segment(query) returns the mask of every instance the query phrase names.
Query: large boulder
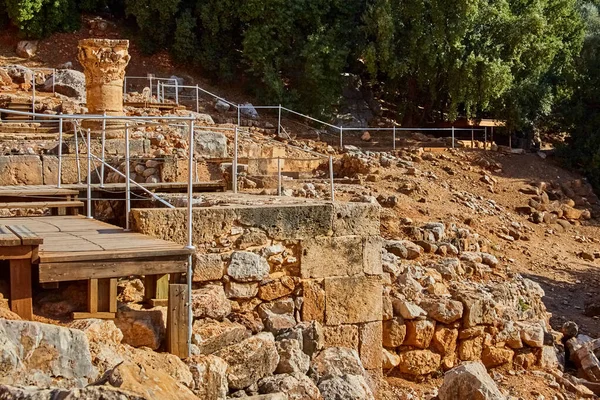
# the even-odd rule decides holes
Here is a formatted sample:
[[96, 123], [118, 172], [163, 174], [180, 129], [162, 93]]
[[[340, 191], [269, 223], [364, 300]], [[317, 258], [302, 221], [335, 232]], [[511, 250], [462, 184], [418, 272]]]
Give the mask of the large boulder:
[[9, 384], [32, 385], [42, 387], [81, 387], [86, 385], [97, 378], [98, 372], [92, 363], [88, 340], [85, 333], [81, 331], [37, 322], [0, 320], [0, 380], [4, 383]]
[[226, 158], [228, 154], [227, 149], [227, 139], [224, 133], [203, 131], [196, 131], [194, 134], [195, 150], [201, 157], [210, 158]]
[[13, 82], [18, 84], [25, 83], [31, 83], [34, 74], [32, 70], [26, 67], [19, 65], [10, 65], [3, 67]]
[[143, 396], [124, 390], [105, 385], [97, 386], [90, 386], [81, 389], [77, 388], [71, 390], [61, 389], [42, 389], [35, 387], [17, 387], [5, 385], [0, 385], [0, 399], [23, 400], [42, 400], [51, 399], [74, 400], [148, 400]]
[[176, 380], [171, 375], [164, 371], [155, 369], [147, 365], [125, 362], [104, 374], [101, 381], [114, 387], [122, 389], [142, 396], [147, 399], [176, 400], [198, 400], [191, 390]]
[[192, 356], [187, 362], [194, 379], [194, 393], [201, 399], [223, 400], [227, 397], [228, 387], [226, 374], [227, 368], [227, 363], [220, 358], [212, 355]]
[[260, 333], [237, 344], [225, 348], [215, 353], [216, 356], [221, 358], [228, 364], [227, 373], [227, 377], [230, 389], [244, 389], [256, 383], [264, 377], [272, 374], [275, 370], [279, 362], [279, 357], [275, 343], [274, 336], [269, 333]]
[[350, 375], [364, 375], [365, 371], [358, 354], [356, 350], [342, 347], [330, 347], [320, 352], [315, 358], [312, 363], [312, 367], [319, 381], [332, 376], [340, 377], [347, 374]]
[[59, 93], [69, 97], [76, 98], [78, 101], [85, 102], [86, 96], [86, 90], [85, 83], [86, 85], [85, 75], [81, 72], [74, 70], [63, 69], [65, 70], [56, 70], [54, 77], [50, 76], [39, 90], [47, 92], [52, 92], [54, 83], [54, 90]]
[[501, 394], [495, 383], [487, 373], [484, 365], [479, 362], [466, 362], [454, 368], [446, 373], [444, 377], [444, 381], [438, 392], [438, 396], [440, 400], [504, 400], [507, 398]]
[[23, 40], [18, 42], [15, 52], [19, 57], [28, 59], [34, 57], [37, 51], [38, 47], [38, 41]]
[[120, 363], [124, 361], [121, 351], [121, 342], [123, 338], [123, 333], [116, 326], [113, 320], [87, 319], [73, 321], [68, 327], [83, 331], [87, 337], [89, 342], [89, 347], [93, 363], [98, 369], [101, 374], [108, 370], [113, 368]]
[[364, 377], [359, 375], [350, 375], [346, 374], [341, 376], [334, 376], [321, 382], [318, 387], [324, 400], [372, 400], [375, 398]]
[[301, 373], [294, 373], [292, 374], [284, 374], [276, 375], [264, 378], [258, 383], [259, 387], [259, 392], [264, 394], [279, 393], [285, 393], [288, 397], [289, 400], [321, 400], [322, 398], [317, 387], [310, 378]]

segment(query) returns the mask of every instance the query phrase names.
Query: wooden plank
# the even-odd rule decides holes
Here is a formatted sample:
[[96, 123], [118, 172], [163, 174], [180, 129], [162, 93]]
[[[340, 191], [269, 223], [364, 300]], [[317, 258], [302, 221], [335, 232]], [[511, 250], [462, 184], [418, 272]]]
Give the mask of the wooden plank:
[[188, 286], [185, 284], [170, 284], [169, 289], [167, 316], [167, 351], [181, 358], [186, 358], [189, 356], [188, 340], [188, 317], [189, 319], [187, 303], [188, 297]]
[[18, 237], [4, 225], [0, 225], [0, 246], [16, 246], [21, 245], [21, 239]]
[[14, 197], [37, 196], [55, 196], [78, 195], [78, 190], [70, 189], [58, 188], [50, 186], [38, 185], [23, 185], [19, 186], [0, 186], [0, 197], [8, 197], [6, 196]]
[[39, 255], [40, 259], [40, 263], [60, 263], [86, 261], [125, 261], [129, 259], [156, 257], [174, 257], [177, 259], [187, 259], [187, 257], [194, 250], [186, 249], [181, 247], [165, 248], [158, 247], [139, 250], [119, 250], [113, 249], [112, 252], [103, 250], [99, 251], [65, 252], [48, 252], [44, 243]]
[[98, 289], [99, 291], [98, 279], [89, 279], [88, 282], [87, 303], [88, 307], [88, 313], [98, 313]]
[[37, 208], [54, 208], [63, 207], [67, 208], [72, 207], [83, 207], [83, 202], [79, 201], [47, 201], [45, 202], [18, 202], [0, 203], [0, 209], [14, 209]]
[[72, 314], [72, 318], [75, 319], [92, 319], [90, 318], [97, 319], [114, 319], [116, 315], [116, 313], [106, 312], [97, 312], [93, 313], [85, 312], [73, 312]]
[[169, 290], [169, 276], [167, 273], [162, 275], [146, 275], [144, 279], [144, 300], [147, 302], [154, 299], [167, 299]]
[[27, 259], [23, 259], [19, 260], [10, 260], [10, 281], [11, 291], [10, 289], [11, 310], [17, 314], [22, 318], [26, 320], [32, 320], [33, 316], [32, 299], [31, 265], [31, 261]]
[[26, 259], [31, 261], [33, 255], [32, 246], [26, 246], [20, 245], [22, 246], [0, 247], [0, 260]]
[[7, 227], [16, 235], [21, 239], [23, 245], [39, 245], [43, 243], [43, 239], [34, 233], [25, 226], [21, 225], [8, 225]]
[[39, 280], [41, 283], [48, 282], [56, 282], [78, 280], [122, 277], [134, 275], [140, 276], [148, 274], [152, 275], [170, 273], [182, 273], [187, 271], [187, 256], [185, 257], [161, 257], [153, 259], [140, 259], [133, 261], [108, 261], [49, 263], [39, 263]]

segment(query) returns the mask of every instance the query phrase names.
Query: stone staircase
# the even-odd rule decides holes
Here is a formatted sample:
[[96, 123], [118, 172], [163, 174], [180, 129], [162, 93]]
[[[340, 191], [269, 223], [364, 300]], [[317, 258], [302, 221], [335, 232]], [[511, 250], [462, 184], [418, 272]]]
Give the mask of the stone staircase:
[[[7, 109], [11, 110], [23, 112], [32, 112], [32, 106], [31, 102], [27, 101], [19, 100], [12, 100], [8, 105]], [[2, 120], [11, 121], [25, 121], [33, 119], [29, 115], [22, 115], [10, 113], [4, 113], [0, 116]]]

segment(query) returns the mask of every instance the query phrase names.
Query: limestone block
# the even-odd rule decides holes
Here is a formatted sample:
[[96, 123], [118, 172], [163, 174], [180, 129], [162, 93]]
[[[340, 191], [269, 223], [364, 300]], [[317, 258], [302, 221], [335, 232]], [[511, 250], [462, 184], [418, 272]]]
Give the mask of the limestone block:
[[266, 301], [270, 301], [278, 298], [286, 296], [290, 294], [294, 291], [295, 287], [295, 279], [291, 277], [287, 276], [283, 276], [282, 278], [268, 281], [261, 284], [258, 291], [258, 297], [262, 300]]
[[317, 321], [321, 323], [324, 322], [325, 302], [325, 291], [319, 282], [314, 280], [307, 280], [302, 282], [303, 292], [303, 300], [301, 316], [303, 321]]
[[9, 156], [0, 156], [0, 185], [39, 185], [43, 184], [42, 169], [42, 162], [39, 156], [35, 155], [11, 155]]
[[363, 259], [364, 273], [368, 275], [380, 275], [383, 273], [382, 264], [382, 256], [381, 256], [383, 241], [380, 236], [370, 236], [363, 239]]
[[483, 347], [483, 343], [484, 337], [480, 336], [472, 339], [463, 340], [459, 341], [458, 346], [458, 356], [460, 360], [465, 361], [471, 361], [480, 360]]
[[334, 236], [347, 236], [351, 235], [370, 236], [376, 236], [380, 234], [380, 208], [378, 205], [363, 203], [335, 203], [333, 215], [333, 232]]
[[226, 320], [222, 322], [218, 322], [211, 320], [196, 320], [193, 325], [192, 332], [192, 342], [198, 347], [201, 354], [211, 354], [223, 348], [233, 344], [238, 343], [250, 336], [250, 332], [241, 324], [230, 322]]
[[115, 324], [123, 333], [123, 343], [128, 344], [134, 347], [148, 347], [154, 350], [158, 349], [161, 345], [166, 333], [166, 307], [157, 307], [153, 309], [133, 311], [119, 312], [116, 319], [114, 320]]
[[289, 299], [283, 299], [268, 303], [261, 304], [258, 308], [258, 312], [264, 324], [266, 330], [275, 333], [277, 333], [285, 329], [293, 327], [296, 323], [294, 316], [295, 305], [292, 299], [288, 298]]
[[219, 285], [211, 285], [192, 291], [192, 310], [194, 317], [199, 318], [206, 318], [206, 317], [218, 320], [221, 320], [231, 312], [231, 305], [225, 294], [223, 287]]
[[428, 350], [411, 350], [399, 354], [400, 362], [398, 366], [398, 370], [403, 373], [416, 376], [425, 375], [435, 372], [440, 366], [441, 360], [441, 356]]
[[363, 273], [363, 251], [362, 238], [358, 236], [346, 236], [344, 237], [317, 237], [302, 241], [302, 254], [300, 270], [302, 278], [318, 278], [342, 276], [353, 276]]
[[339, 325], [335, 326], [328, 326], [324, 327], [325, 347], [343, 347], [357, 349], [359, 348], [359, 332], [358, 325]]
[[292, 374], [280, 374], [264, 378], [258, 382], [258, 387], [260, 392], [269, 394], [258, 396], [252, 396], [245, 399], [250, 400], [318, 400], [322, 399], [319, 390], [313, 381], [304, 374], [296, 372]]
[[405, 321], [407, 329], [406, 339], [405, 337], [404, 345], [417, 347], [420, 348], [428, 348], [432, 340], [435, 328], [435, 322], [428, 320], [409, 320]]
[[335, 278], [331, 278], [325, 279], [325, 288], [326, 298], [325, 319], [326, 325], [330, 325], [358, 323], [381, 321], [382, 317], [382, 284], [379, 277], [361, 277]]
[[[54, 156], [42, 155], [43, 179], [44, 184], [49, 185], [56, 185], [58, 181], [58, 157]], [[77, 162], [75, 155], [68, 154], [70, 155], [63, 155], [61, 179], [61, 183], [65, 184], [78, 183]], [[87, 160], [84, 155], [81, 155], [79, 162], [81, 181], [85, 182], [87, 178]]]
[[246, 226], [253, 226], [262, 230], [271, 238], [277, 240], [298, 240], [322, 236], [328, 236], [331, 234], [334, 209], [330, 204], [317, 204], [315, 205], [267, 205], [259, 207], [255, 206], [240, 206], [235, 208], [235, 210], [239, 223]]
[[495, 367], [512, 362], [514, 356], [514, 352], [510, 349], [494, 347], [486, 347], [482, 352], [481, 358], [483, 363], [487, 368], [491, 368]]
[[295, 373], [306, 374], [310, 366], [310, 357], [302, 351], [301, 343], [295, 339], [284, 339], [276, 342], [276, 346], [279, 354], [279, 362], [275, 372], [279, 374], [291, 374]]
[[359, 353], [361, 361], [365, 369], [377, 369], [381, 368], [382, 362], [382, 321], [378, 321], [361, 325], [359, 329], [359, 338], [360, 340]]
[[384, 346], [391, 348], [399, 347], [403, 344], [405, 339], [407, 330], [406, 326], [401, 318], [393, 318], [383, 323], [382, 341]]
[[438, 353], [445, 357], [448, 356], [453, 355], [456, 350], [458, 333], [458, 330], [437, 323], [431, 343], [431, 348]]
[[193, 275], [192, 282], [201, 282], [219, 280], [224, 276], [225, 267], [220, 254], [211, 254], [195, 253], [193, 260]]
[[228, 299], [251, 299], [255, 297], [258, 293], [258, 282], [243, 283], [227, 280], [224, 285], [225, 294]]

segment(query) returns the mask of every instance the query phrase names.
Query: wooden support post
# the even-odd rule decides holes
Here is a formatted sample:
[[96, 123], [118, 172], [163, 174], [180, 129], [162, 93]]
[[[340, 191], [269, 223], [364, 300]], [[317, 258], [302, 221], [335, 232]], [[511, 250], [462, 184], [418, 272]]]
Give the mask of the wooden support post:
[[22, 318], [26, 320], [32, 320], [33, 316], [32, 301], [31, 263], [31, 259], [12, 259], [10, 262], [10, 280], [11, 290], [10, 294], [11, 304], [11, 310], [17, 314]]
[[169, 284], [169, 290], [167, 316], [167, 351], [181, 358], [188, 358], [188, 320], [191, 316], [188, 315], [187, 299], [188, 297], [188, 286], [185, 284]]
[[93, 314], [98, 312], [98, 279], [89, 279], [88, 282], [88, 312]]
[[144, 297], [144, 301], [152, 306], [167, 306], [167, 301], [169, 294], [169, 274], [163, 274], [161, 275], [149, 275], [145, 276], [144, 283], [144, 288], [145, 292]]
[[74, 312], [72, 316], [75, 319], [85, 319], [89, 318], [108, 319], [114, 319], [117, 311], [117, 278], [103, 278], [99, 279], [93, 278], [88, 280], [88, 308], [86, 312]]
[[116, 313], [117, 309], [117, 278], [105, 278], [103, 279], [98, 279], [98, 311], [105, 312]]

